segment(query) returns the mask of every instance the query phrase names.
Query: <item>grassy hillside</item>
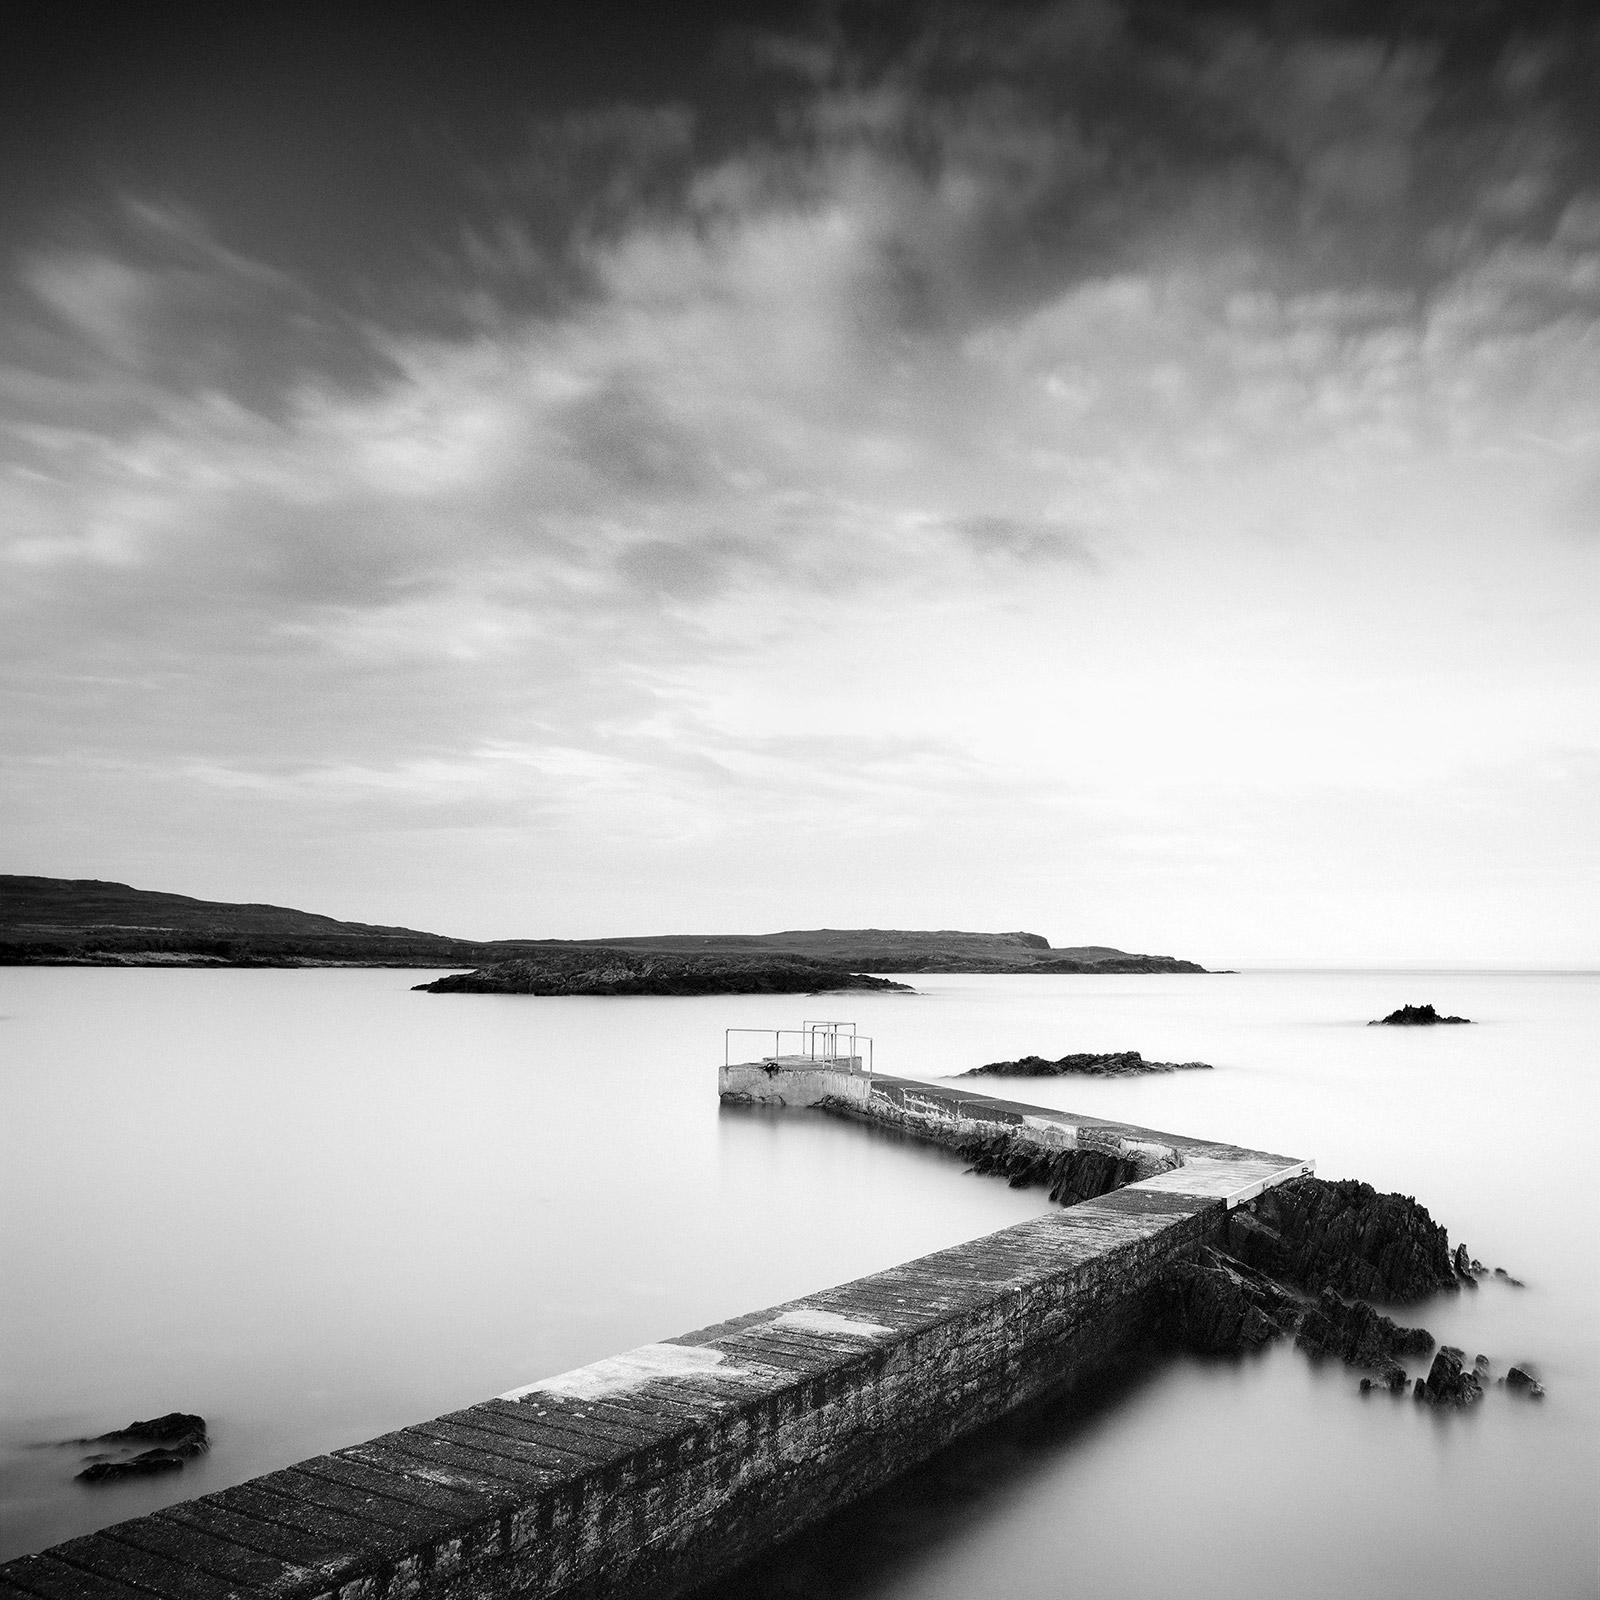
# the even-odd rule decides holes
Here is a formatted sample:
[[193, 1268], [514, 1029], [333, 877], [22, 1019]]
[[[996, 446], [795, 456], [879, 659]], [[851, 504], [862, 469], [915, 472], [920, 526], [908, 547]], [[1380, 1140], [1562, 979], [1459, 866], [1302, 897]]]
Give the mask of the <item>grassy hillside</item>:
[[268, 904], [214, 902], [104, 881], [0, 875], [0, 963], [173, 963], [249, 965], [352, 963], [367, 965], [473, 967], [566, 948], [709, 956], [797, 956], [857, 971], [942, 972], [1097, 972], [1204, 971], [1193, 963], [1093, 946], [1053, 948], [1042, 935], [1022, 932], [991, 934], [952, 930], [816, 929], [757, 935], [634, 935], [574, 941], [544, 939], [469, 941], [413, 929], [352, 922]]

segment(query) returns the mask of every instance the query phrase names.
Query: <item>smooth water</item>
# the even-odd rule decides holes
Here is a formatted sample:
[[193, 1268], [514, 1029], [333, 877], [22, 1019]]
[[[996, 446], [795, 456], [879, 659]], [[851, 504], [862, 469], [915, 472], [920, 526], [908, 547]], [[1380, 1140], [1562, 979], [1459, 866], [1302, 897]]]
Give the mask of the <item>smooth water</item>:
[[[1600, 1262], [1592, 1152], [1599, 1119], [1600, 979], [1552, 975], [1283, 973], [1206, 977], [915, 977], [919, 995], [571, 1000], [413, 994], [422, 973], [7, 968], [0, 976], [0, 1556], [10, 1556], [494, 1394], [537, 1377], [855, 1276], [1035, 1214], [1043, 1197], [965, 1174], [950, 1156], [815, 1114], [719, 1110], [714, 1087], [725, 1025], [773, 1026], [840, 1011], [875, 1037], [880, 1070], [928, 1077], [1027, 1052], [1135, 1048], [1154, 1058], [1211, 1060], [1217, 1071], [1132, 1080], [990, 1080], [990, 1092], [1317, 1159], [1319, 1171], [1414, 1193], [1479, 1257], [1523, 1276], [1402, 1313], [1471, 1353], [1535, 1364], [1550, 1393], [1541, 1405], [1495, 1391], [1464, 1417], [1356, 1394], [1356, 1376], [1280, 1348], [1245, 1363], [1159, 1362], [985, 1432], [740, 1580], [744, 1592], [866, 1596], [1196, 1596], [1591, 1596], [1600, 1591]], [[214, 1449], [179, 1475], [98, 1489], [74, 1484], [80, 1437], [175, 1408], [209, 1418]], [[1474, 1028], [1365, 1029], [1365, 1019], [1420, 1000], [1478, 1019]]]

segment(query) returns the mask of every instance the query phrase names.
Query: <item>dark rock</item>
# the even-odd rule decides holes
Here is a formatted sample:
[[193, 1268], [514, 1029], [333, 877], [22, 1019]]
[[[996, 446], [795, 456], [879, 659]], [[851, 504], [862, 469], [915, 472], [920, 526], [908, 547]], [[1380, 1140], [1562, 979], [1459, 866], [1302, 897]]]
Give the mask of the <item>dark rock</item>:
[[1033, 1054], [1016, 1060], [995, 1062], [968, 1070], [958, 1076], [997, 1075], [1031, 1077], [1073, 1074], [1099, 1076], [1122, 1076], [1172, 1072], [1179, 1070], [1212, 1070], [1210, 1064], [1197, 1061], [1176, 1063], [1172, 1062], [1146, 1061], [1138, 1050], [1121, 1052], [1068, 1054], [1053, 1061]]
[[78, 1480], [90, 1483], [102, 1483], [181, 1470], [185, 1463], [185, 1456], [174, 1450], [155, 1448], [121, 1460], [96, 1460], [75, 1475]]
[[1426, 1329], [1400, 1326], [1363, 1301], [1347, 1302], [1331, 1289], [1324, 1289], [1315, 1305], [1304, 1314], [1296, 1334], [1296, 1347], [1315, 1357], [1334, 1357], [1351, 1366], [1370, 1368], [1381, 1373], [1384, 1386], [1393, 1389], [1404, 1386], [1406, 1379], [1399, 1357], [1426, 1354], [1436, 1342]]
[[202, 1453], [210, 1448], [205, 1419], [199, 1415], [173, 1412], [153, 1419], [135, 1421], [124, 1428], [78, 1442], [124, 1446], [153, 1443], [156, 1447], [128, 1455], [98, 1455], [87, 1459], [88, 1463], [76, 1476], [80, 1481], [100, 1483], [179, 1470], [186, 1460]]
[[157, 1418], [134, 1422], [124, 1428], [103, 1434], [85, 1442], [110, 1443], [155, 1442], [182, 1455], [190, 1456], [205, 1452], [209, 1444], [205, 1419], [199, 1415], [173, 1412]]
[[1373, 1021], [1368, 1025], [1414, 1026], [1426, 1026], [1446, 1024], [1470, 1024], [1471, 1020], [1464, 1017], [1439, 1014], [1431, 1003], [1420, 1006], [1405, 1005], [1383, 1018]]
[[1525, 1393], [1529, 1398], [1543, 1398], [1545, 1393], [1543, 1386], [1522, 1366], [1512, 1366], [1508, 1371], [1503, 1381], [1504, 1385], [1508, 1390]]
[[1180, 1347], [1202, 1355], [1230, 1355], [1254, 1349], [1292, 1330], [1301, 1309], [1297, 1299], [1271, 1280], [1214, 1250], [1206, 1250], [1197, 1260], [1180, 1265], [1163, 1281], [1160, 1299], [1160, 1322], [1167, 1338]]
[[1330, 1181], [1304, 1176], [1270, 1190], [1229, 1214], [1227, 1252], [1259, 1271], [1315, 1294], [1330, 1287], [1347, 1296], [1381, 1302], [1410, 1302], [1459, 1285], [1445, 1231], [1413, 1197], [1379, 1193], [1359, 1180]]
[[960, 1140], [955, 1149], [971, 1163], [969, 1170], [979, 1174], [1004, 1176], [1012, 1187], [1045, 1187], [1052, 1202], [1067, 1206], [1106, 1194], [1141, 1177], [1140, 1169], [1130, 1161], [1093, 1149], [1050, 1150], [1002, 1129]]
[[414, 988], [435, 993], [489, 993], [543, 995], [696, 995], [750, 993], [813, 993], [840, 990], [910, 991], [907, 985], [851, 971], [829, 962], [793, 954], [711, 955], [570, 945], [444, 977]]
[[1435, 1355], [1427, 1377], [1416, 1379], [1413, 1393], [1416, 1399], [1437, 1406], [1465, 1407], [1477, 1402], [1482, 1396], [1481, 1382], [1476, 1371], [1463, 1368], [1463, 1352], [1457, 1347], [1442, 1345]]
[[1375, 1378], [1368, 1377], [1361, 1379], [1360, 1392], [1364, 1394], [1374, 1392], [1385, 1392], [1395, 1395], [1403, 1394], [1406, 1390], [1408, 1381], [1405, 1369], [1397, 1364], [1387, 1368], [1382, 1376]]
[[1503, 1267], [1495, 1267], [1493, 1271], [1493, 1276], [1512, 1287], [1520, 1288], [1525, 1287], [1525, 1282], [1511, 1275]]

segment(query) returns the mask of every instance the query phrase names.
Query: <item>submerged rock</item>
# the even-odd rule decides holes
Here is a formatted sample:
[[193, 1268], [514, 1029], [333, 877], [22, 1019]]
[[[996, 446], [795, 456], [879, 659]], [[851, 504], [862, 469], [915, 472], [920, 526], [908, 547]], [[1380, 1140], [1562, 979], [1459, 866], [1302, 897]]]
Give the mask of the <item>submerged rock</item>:
[[1545, 1391], [1541, 1383], [1524, 1368], [1520, 1366], [1512, 1366], [1501, 1381], [1504, 1387], [1513, 1392], [1520, 1392], [1531, 1398], [1538, 1399], [1544, 1397]]
[[1122, 1076], [1190, 1070], [1212, 1070], [1210, 1064], [1198, 1061], [1184, 1062], [1146, 1061], [1138, 1050], [1121, 1052], [1069, 1054], [1053, 1060], [1031, 1055], [1010, 1061], [1001, 1061], [970, 1069], [958, 1076], [997, 1075], [1031, 1077], [1074, 1074], [1098, 1076]]
[[1437, 1406], [1466, 1407], [1481, 1400], [1483, 1392], [1478, 1372], [1463, 1367], [1464, 1354], [1458, 1347], [1442, 1346], [1435, 1355], [1427, 1377], [1416, 1379], [1413, 1392], [1415, 1399]]
[[100, 1483], [179, 1470], [187, 1460], [209, 1449], [209, 1439], [204, 1418], [194, 1414], [172, 1412], [156, 1418], [133, 1422], [126, 1427], [78, 1442], [119, 1446], [150, 1444], [156, 1446], [130, 1455], [103, 1455], [87, 1458], [88, 1464], [76, 1476], [81, 1482]]
[[1431, 1003], [1418, 1006], [1406, 1004], [1381, 1019], [1376, 1019], [1367, 1025], [1413, 1026], [1426, 1026], [1446, 1024], [1470, 1024], [1471, 1020], [1461, 1016], [1441, 1015]]
[[76, 1474], [76, 1480], [91, 1483], [110, 1482], [128, 1478], [181, 1470], [185, 1463], [185, 1457], [172, 1450], [157, 1448], [140, 1453], [128, 1458], [99, 1460], [93, 1461]]

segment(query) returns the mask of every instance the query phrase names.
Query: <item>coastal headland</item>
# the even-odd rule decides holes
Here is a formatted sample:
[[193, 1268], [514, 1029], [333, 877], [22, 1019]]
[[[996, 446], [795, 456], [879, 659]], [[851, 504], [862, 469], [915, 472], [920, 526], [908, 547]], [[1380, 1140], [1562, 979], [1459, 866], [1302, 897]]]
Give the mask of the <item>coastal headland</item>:
[[[208, 901], [105, 881], [0, 874], [0, 964], [219, 966], [362, 966], [478, 968], [518, 961], [546, 963], [554, 970], [600, 957], [724, 963], [729, 984], [749, 975], [755, 963], [815, 962], [817, 973], [1205, 973], [1199, 964], [1169, 956], [1132, 953], [1101, 945], [1054, 946], [1042, 935], [1024, 932], [986, 933], [954, 930], [814, 929], [761, 934], [626, 935], [577, 940], [547, 938], [473, 941], [408, 928], [352, 922], [274, 905]], [[587, 992], [763, 992], [735, 987]], [[795, 967], [795, 987], [784, 992], [840, 987], [834, 982], [803, 983]], [[701, 964], [690, 981], [700, 983], [713, 968]], [[577, 992], [558, 988], [520, 992]]]

